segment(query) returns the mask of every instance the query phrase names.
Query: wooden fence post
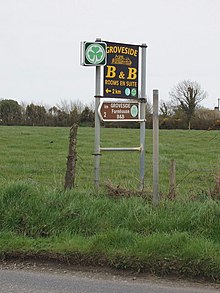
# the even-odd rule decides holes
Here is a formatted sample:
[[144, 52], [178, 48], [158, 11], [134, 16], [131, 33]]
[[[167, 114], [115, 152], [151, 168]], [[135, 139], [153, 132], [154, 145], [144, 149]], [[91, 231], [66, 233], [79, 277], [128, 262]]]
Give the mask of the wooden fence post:
[[171, 160], [169, 174], [169, 193], [168, 197], [171, 199], [174, 199], [176, 196], [176, 162], [175, 160]]
[[70, 130], [69, 145], [69, 152], [67, 158], [67, 165], [65, 179], [64, 189], [71, 189], [73, 186], [74, 188], [75, 177], [76, 163], [77, 157], [76, 148], [77, 138], [77, 134], [78, 124], [74, 123]]

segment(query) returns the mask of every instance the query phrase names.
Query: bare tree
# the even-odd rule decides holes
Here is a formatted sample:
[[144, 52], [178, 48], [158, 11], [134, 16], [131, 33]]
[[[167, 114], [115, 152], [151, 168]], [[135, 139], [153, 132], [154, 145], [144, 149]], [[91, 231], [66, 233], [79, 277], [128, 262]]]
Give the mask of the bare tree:
[[167, 102], [162, 100], [161, 100], [159, 109], [160, 113], [160, 115], [162, 115], [164, 117], [171, 117], [174, 113], [175, 112], [174, 109], [175, 108], [172, 102], [172, 101]]
[[77, 100], [68, 99], [70, 100], [65, 99], [62, 99], [59, 104], [55, 105], [58, 106], [56, 107], [63, 111], [69, 114], [72, 110], [77, 109], [78, 113], [80, 114], [83, 110], [85, 106], [81, 101], [77, 99]]
[[73, 101], [71, 99], [70, 103], [70, 107], [71, 111], [75, 109], [77, 109], [77, 111], [80, 115], [84, 108], [84, 103], [78, 99]]
[[183, 111], [186, 116], [188, 127], [189, 130], [191, 127], [191, 121], [195, 113], [195, 111], [198, 105], [207, 95], [207, 93], [202, 89], [200, 84], [196, 81], [184, 80], [176, 85], [169, 94], [170, 94], [171, 98], [172, 98], [178, 102], [178, 107]]

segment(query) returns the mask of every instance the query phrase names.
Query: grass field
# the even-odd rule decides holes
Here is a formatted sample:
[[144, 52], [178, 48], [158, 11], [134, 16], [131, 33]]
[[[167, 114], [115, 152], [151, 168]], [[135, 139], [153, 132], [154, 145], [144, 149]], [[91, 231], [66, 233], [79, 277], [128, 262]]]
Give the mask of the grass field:
[[[40, 186], [49, 187], [62, 187], [65, 174], [69, 129], [65, 128], [29, 127], [0, 127], [1, 138], [0, 141], [0, 182], [19, 179], [33, 182]], [[214, 186], [215, 177], [220, 173], [219, 162], [219, 153], [220, 131], [190, 131], [160, 130], [160, 191], [164, 194], [168, 193], [169, 185], [169, 167], [171, 159], [175, 159], [177, 164], [177, 180], [178, 194], [182, 196], [194, 193], [201, 193]], [[105, 152], [101, 157], [101, 164], [100, 181], [102, 185], [109, 179], [113, 184], [136, 189], [139, 185], [139, 152]], [[79, 128], [77, 148], [78, 155], [76, 185], [78, 189], [93, 188], [94, 173], [93, 169], [94, 161], [93, 153], [94, 145], [94, 128]], [[139, 130], [135, 129], [114, 129], [110, 128], [101, 130], [101, 146], [106, 147], [118, 147], [139, 146]], [[146, 135], [146, 157], [145, 168], [146, 172], [145, 181], [145, 185], [148, 190], [152, 190], [152, 130], [147, 130]]]
[[[219, 144], [220, 136], [218, 131], [160, 131], [160, 191], [163, 196], [159, 207], [154, 207], [148, 199], [136, 197], [115, 199], [108, 196], [104, 183], [110, 179], [113, 185], [135, 190], [139, 184], [139, 153], [104, 153], [101, 158], [101, 188], [97, 194], [93, 186], [93, 152], [94, 128], [79, 128], [77, 149], [78, 153], [76, 188], [67, 192], [63, 191], [68, 145], [69, 128], [23, 127], [0, 127], [0, 258], [5, 259], [12, 256], [31, 256], [50, 259], [57, 259], [70, 263], [88, 265], [105, 265], [121, 269], [150, 272], [162, 275], [173, 273], [180, 275], [195, 277], [203, 277], [220, 282], [220, 200], [211, 198], [210, 191], [215, 187], [215, 178], [219, 176]], [[101, 129], [101, 143], [103, 147], [139, 146], [139, 131], [130, 129]], [[150, 194], [152, 189], [152, 130], [146, 130], [146, 169], [145, 188]], [[177, 173], [178, 195], [175, 201], [167, 200], [169, 167], [171, 158], [177, 161]]]

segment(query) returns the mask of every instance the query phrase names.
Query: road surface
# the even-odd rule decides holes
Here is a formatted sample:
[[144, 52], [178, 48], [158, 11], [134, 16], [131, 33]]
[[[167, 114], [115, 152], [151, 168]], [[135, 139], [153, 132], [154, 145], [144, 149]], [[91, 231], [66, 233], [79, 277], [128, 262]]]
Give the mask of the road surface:
[[4, 269], [0, 268], [0, 292], [3, 293], [53, 293], [99, 293], [214, 293], [220, 292], [217, 285], [209, 285], [198, 283], [181, 282], [161, 281], [157, 279], [139, 278], [113, 276], [107, 277], [87, 272], [87, 273], [72, 272], [72, 273], [67, 272], [37, 271], [33, 271], [13, 269]]

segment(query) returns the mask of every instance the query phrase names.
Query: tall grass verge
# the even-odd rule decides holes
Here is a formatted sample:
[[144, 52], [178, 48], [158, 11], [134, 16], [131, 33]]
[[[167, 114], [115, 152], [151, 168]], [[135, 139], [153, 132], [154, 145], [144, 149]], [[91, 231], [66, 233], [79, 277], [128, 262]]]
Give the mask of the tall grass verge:
[[43, 190], [32, 184], [20, 181], [3, 185], [0, 192], [0, 254], [5, 257], [11, 254], [24, 254], [53, 257], [60, 257], [74, 263], [88, 263], [108, 265], [122, 269], [132, 269], [136, 271], [146, 271], [161, 274], [177, 273], [189, 276], [198, 276], [220, 280], [220, 203], [207, 196], [194, 201], [183, 200], [175, 201], [169, 201], [163, 200], [158, 208], [153, 207], [148, 201], [140, 197], [120, 198], [116, 199], [110, 198], [103, 194], [80, 192], [75, 190], [64, 192], [57, 190]]

